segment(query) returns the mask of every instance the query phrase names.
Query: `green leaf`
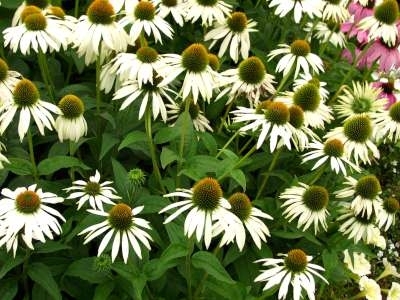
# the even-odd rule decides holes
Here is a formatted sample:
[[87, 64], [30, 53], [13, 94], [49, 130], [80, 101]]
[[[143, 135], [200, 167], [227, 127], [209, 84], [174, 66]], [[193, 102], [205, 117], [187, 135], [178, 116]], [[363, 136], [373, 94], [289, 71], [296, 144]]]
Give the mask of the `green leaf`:
[[11, 300], [16, 299], [15, 297], [17, 293], [18, 289], [18, 280], [15, 278], [8, 278], [10, 279], [2, 280], [0, 282], [0, 291], [1, 299], [4, 300]]
[[208, 151], [211, 156], [215, 156], [217, 153], [217, 144], [214, 138], [210, 133], [206, 132], [199, 132], [198, 135], [200, 138], [200, 139]]
[[99, 158], [100, 160], [108, 153], [111, 148], [119, 142], [119, 139], [108, 133], [104, 133], [102, 137], [101, 151], [100, 152]]
[[166, 127], [162, 128], [155, 134], [154, 139], [154, 143], [157, 144], [161, 144], [169, 142], [180, 137], [180, 130], [178, 130], [175, 126], [173, 127]]
[[17, 158], [9, 157], [10, 164], [5, 164], [5, 169], [6, 169], [13, 173], [17, 175], [23, 176], [24, 175], [30, 175], [34, 172], [31, 170], [33, 170], [31, 162], [27, 160], [21, 158]]
[[130, 282], [132, 286], [133, 291], [134, 299], [142, 299], [142, 293], [144, 288], [146, 284], [146, 276], [141, 272], [133, 265], [128, 263], [129, 264], [124, 264], [120, 262], [116, 262], [112, 265], [112, 269], [117, 273], [123, 278]]
[[147, 137], [145, 133], [141, 131], [133, 131], [126, 135], [125, 137], [120, 144], [118, 148], [118, 151], [132, 144], [139, 142], [143, 142], [147, 141]]
[[71, 247], [67, 245], [62, 244], [59, 242], [49, 240], [45, 242], [47, 243], [40, 243], [38, 247], [35, 247], [35, 253], [51, 253], [63, 250], [67, 250], [72, 248]]
[[52, 274], [50, 270], [45, 264], [41, 263], [33, 263], [29, 265], [27, 273], [30, 278], [39, 285], [51, 295], [53, 299], [62, 299], [62, 297], [58, 286], [54, 279]]
[[203, 269], [205, 271], [211, 276], [220, 281], [230, 284], [234, 284], [235, 282], [224, 268], [219, 260], [212, 254], [208, 252], [204, 251], [200, 251], [195, 253], [192, 257], [192, 263], [195, 268]]
[[43, 160], [39, 163], [38, 167], [38, 171], [39, 175], [48, 175], [52, 174], [57, 171], [64, 168], [78, 167], [83, 169], [87, 170], [91, 169], [77, 158], [68, 156], [55, 156]]
[[158, 213], [159, 211], [165, 207], [170, 204], [170, 201], [166, 198], [160, 196], [150, 195], [144, 195], [139, 197], [135, 203], [135, 206], [138, 206], [143, 205], [144, 207], [142, 214]]
[[96, 287], [95, 292], [93, 298], [93, 300], [107, 300], [110, 295], [114, 289], [115, 285], [113, 281], [108, 281], [106, 282], [101, 284]]
[[121, 163], [114, 159], [111, 159], [114, 177], [115, 179], [114, 181], [116, 189], [122, 194], [121, 196], [127, 197], [128, 186], [129, 182], [128, 173], [124, 167]]
[[245, 192], [246, 189], [246, 177], [243, 171], [239, 169], [234, 169], [229, 175], [242, 187]]
[[274, 237], [275, 236], [286, 239], [296, 239], [300, 238], [304, 236], [303, 233], [299, 232], [290, 232], [281, 230], [277, 230], [275, 231], [271, 231], [271, 233]]
[[23, 263], [24, 259], [24, 256], [15, 256], [17, 257], [13, 258], [10, 257], [4, 261], [0, 270], [0, 279], [1, 279], [11, 270], [17, 266]]
[[107, 281], [107, 277], [104, 273], [98, 272], [94, 270], [95, 257], [86, 257], [73, 262], [71, 265], [69, 265], [63, 276], [71, 276], [80, 278], [87, 281], [91, 283], [102, 283]]
[[107, 112], [104, 112], [99, 115], [99, 116], [108, 121], [112, 127], [112, 129], [116, 129], [116, 124], [114, 118], [111, 114]]
[[210, 173], [216, 173], [220, 166], [220, 161], [214, 157], [209, 156], [205, 155], [195, 155], [186, 160], [184, 164], [184, 169], [180, 172], [196, 181], [206, 176], [210, 176]]
[[166, 167], [166, 166], [173, 162], [178, 160], [179, 158], [179, 157], [175, 152], [171, 150], [166, 147], [163, 147], [161, 152], [160, 157], [161, 166], [164, 170]]

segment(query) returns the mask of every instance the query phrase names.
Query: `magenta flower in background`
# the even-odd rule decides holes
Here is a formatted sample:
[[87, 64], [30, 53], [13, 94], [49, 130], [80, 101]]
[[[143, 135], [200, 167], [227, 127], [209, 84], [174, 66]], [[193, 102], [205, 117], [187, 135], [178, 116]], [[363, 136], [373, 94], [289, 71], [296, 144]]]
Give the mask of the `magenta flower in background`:
[[350, 14], [354, 16], [354, 23], [356, 24], [362, 19], [368, 16], [374, 15], [373, 14], [373, 5], [371, 6], [370, 7], [367, 3], [367, 6], [363, 6], [361, 3], [357, 2], [353, 2], [349, 4], [348, 9], [350, 13]]
[[384, 43], [381, 39], [377, 39], [368, 49], [365, 54], [367, 60], [367, 64], [370, 66], [376, 61], [378, 61], [378, 70], [381, 71], [388, 72], [393, 69], [396, 69], [400, 67], [400, 52], [398, 48], [399, 46], [399, 39], [397, 39], [396, 44], [391, 47]]
[[380, 94], [380, 98], [387, 98], [388, 100], [386, 107], [386, 109], [389, 109], [391, 105], [397, 102], [400, 96], [400, 79], [398, 78], [399, 74], [399, 70], [393, 70], [387, 74], [381, 75], [382, 74], [377, 75], [376, 73], [371, 76], [377, 81], [372, 83], [372, 87], [377, 87], [382, 89], [382, 92]]

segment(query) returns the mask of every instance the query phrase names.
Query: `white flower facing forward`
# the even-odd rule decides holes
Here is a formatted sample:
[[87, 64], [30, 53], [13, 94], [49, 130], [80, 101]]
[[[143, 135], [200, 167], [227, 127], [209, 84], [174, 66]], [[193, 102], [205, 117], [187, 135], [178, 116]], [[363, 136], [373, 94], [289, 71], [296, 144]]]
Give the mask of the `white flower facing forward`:
[[59, 108], [53, 104], [41, 100], [39, 92], [36, 86], [29, 79], [21, 79], [15, 86], [13, 93], [13, 101], [5, 105], [0, 108], [0, 132], [2, 135], [13, 120], [16, 113], [19, 112], [18, 134], [21, 141], [22, 141], [29, 128], [31, 117], [33, 118], [41, 134], [44, 135], [44, 128], [52, 129], [54, 125], [54, 119], [50, 112], [57, 114], [61, 114]]
[[313, 223], [314, 227], [314, 233], [317, 234], [321, 227], [325, 232], [327, 229], [327, 224], [326, 219], [329, 214], [327, 208], [329, 200], [329, 193], [324, 187], [315, 185], [310, 186], [299, 181], [298, 186], [294, 186], [286, 189], [279, 197], [281, 199], [285, 201], [281, 206], [285, 209], [283, 213], [284, 217], [290, 222], [297, 218], [298, 218], [298, 228], [302, 228], [303, 231], [307, 230]]
[[92, 214], [107, 218], [106, 220], [88, 227], [79, 233], [79, 235], [86, 234], [84, 241], [84, 244], [86, 244], [102, 234], [105, 233], [105, 234], [99, 246], [97, 256], [101, 255], [113, 238], [112, 244], [111, 257], [113, 263], [116, 258], [119, 251], [121, 249], [123, 260], [127, 264], [130, 247], [131, 246], [138, 257], [142, 260], [142, 252], [139, 241], [149, 250], [151, 249], [149, 241], [152, 241], [152, 238], [146, 230], [151, 230], [150, 224], [146, 219], [135, 217], [143, 210], [144, 206], [139, 206], [133, 209], [129, 206], [123, 203], [119, 203], [114, 205], [107, 213], [101, 210], [87, 210]]
[[60, 101], [58, 105], [60, 109], [62, 114], [56, 118], [54, 127], [58, 133], [59, 140], [62, 142], [65, 140], [70, 140], [76, 142], [83, 136], [87, 134], [87, 123], [83, 115], [84, 109], [84, 104], [81, 99], [74, 95], [65, 95]]
[[129, 37], [120, 24], [115, 21], [115, 13], [112, 5], [108, 1], [102, 0], [94, 0], [87, 9], [86, 15], [82, 15], [79, 19], [72, 37], [74, 47], [77, 47], [77, 55], [85, 57], [85, 64], [88, 65], [96, 60], [99, 55], [100, 57], [100, 61], [103, 62], [106, 57], [113, 51], [120, 52], [125, 52], [127, 48], [129, 40]]
[[359, 114], [363, 113], [369, 116], [373, 120], [376, 113], [384, 112], [388, 100], [385, 98], [379, 98], [380, 92], [381, 94], [381, 89], [373, 87], [370, 83], [366, 82], [352, 82], [353, 88], [351, 89], [345, 88], [343, 95], [339, 96], [338, 104], [333, 106], [339, 117], [347, 119], [355, 114]]
[[389, 229], [391, 225], [395, 224], [396, 216], [396, 215], [400, 210], [400, 204], [398, 200], [393, 197], [389, 197], [383, 201], [382, 208], [379, 212], [378, 210], [377, 219], [379, 228], [384, 228], [385, 232]]
[[380, 286], [379, 285], [375, 280], [371, 279], [366, 276], [362, 276], [359, 281], [359, 287], [362, 294], [367, 300], [380, 300], [382, 299]]
[[366, 215], [369, 219], [373, 213], [377, 215], [382, 208], [383, 202], [379, 195], [381, 192], [381, 187], [378, 179], [373, 175], [367, 175], [362, 177], [357, 180], [350, 176], [346, 177], [346, 181], [343, 183], [348, 186], [341, 190], [335, 192], [336, 198], [352, 198], [351, 203], [351, 209], [354, 209], [355, 214], [363, 216]]
[[359, 28], [365, 30], [369, 30], [369, 38], [372, 40], [381, 38], [386, 45], [391, 46], [395, 46], [396, 42], [398, 38], [398, 30], [397, 25], [399, 18], [399, 6], [396, 0], [386, 0], [377, 5], [374, 9], [374, 15], [363, 18], [358, 25]]
[[185, 20], [194, 23], [200, 18], [203, 26], [211, 26], [215, 21], [219, 23], [223, 23], [226, 16], [230, 14], [232, 6], [228, 4], [221, 0], [188, 0], [184, 2], [185, 8], [186, 13]]
[[280, 48], [273, 50], [267, 55], [269, 61], [280, 55], [284, 55], [279, 61], [276, 68], [276, 72], [283, 72], [283, 76], [285, 76], [294, 70], [294, 79], [297, 79], [300, 69], [306, 74], [311, 74], [312, 71], [317, 74], [324, 71], [323, 63], [320, 57], [315, 54], [311, 53], [311, 48], [309, 43], [305, 40], [299, 40], [292, 41], [291, 45], [283, 44], [278, 45]]
[[360, 160], [365, 164], [371, 164], [370, 153], [376, 158], [380, 157], [379, 151], [372, 139], [372, 123], [369, 117], [364, 114], [357, 114], [347, 119], [341, 127], [336, 127], [325, 135], [324, 138], [331, 139], [331, 138], [340, 140], [344, 145], [344, 152], [347, 156], [348, 159], [354, 158], [355, 163], [358, 165]]
[[[235, 228], [230, 227], [228, 231], [224, 232], [220, 244], [221, 246], [229, 243], [235, 240], [240, 251], [243, 250], [246, 240], [246, 228], [251, 237], [258, 248], [261, 249], [262, 241], [266, 244], [266, 239], [270, 234], [269, 230], [262, 220], [261, 218], [272, 220], [273, 218], [256, 207], [252, 206], [251, 202], [247, 195], [241, 192], [237, 192], [230, 196], [228, 200], [231, 206], [230, 212], [231, 210], [241, 221], [241, 223], [235, 223]], [[216, 236], [223, 228], [217, 224], [215, 231]]]
[[322, 16], [321, 12], [324, 5], [324, 2], [321, 0], [312, 1], [314, 0], [290, 0], [286, 1], [278, 0], [271, 0], [269, 4], [269, 8], [277, 6], [276, 7], [274, 14], [282, 18], [288, 14], [289, 12], [293, 10], [294, 18], [295, 23], [299, 23], [303, 15], [307, 14], [311, 20], [315, 17], [320, 18]]
[[290, 150], [291, 148], [291, 140], [293, 129], [293, 127], [290, 123], [290, 110], [283, 102], [273, 102], [268, 100], [266, 101], [260, 102], [256, 109], [242, 107], [238, 107], [238, 110], [230, 112], [236, 116], [232, 118], [234, 123], [241, 122], [251, 122], [238, 130], [244, 132], [248, 131], [255, 132], [260, 130], [256, 146], [257, 150], [262, 146], [265, 140], [269, 140], [269, 148], [271, 153], [283, 144]]
[[371, 265], [367, 259], [364, 253], [362, 253], [352, 252], [352, 256], [347, 249], [346, 250], [342, 252], [344, 253], [344, 257], [343, 261], [347, 268], [353, 273], [361, 277], [366, 275], [371, 274]]
[[223, 79], [221, 80], [220, 85], [223, 86], [227, 86], [220, 94], [217, 98], [218, 99], [229, 92], [229, 98], [227, 104], [243, 94], [249, 100], [251, 108], [258, 103], [261, 96], [268, 99], [268, 95], [273, 95], [276, 91], [273, 85], [275, 83], [273, 75], [268, 74], [264, 64], [257, 56], [253, 56], [241, 61], [237, 69], [230, 69], [221, 73]]
[[349, 160], [344, 152], [344, 145], [340, 140], [336, 139], [329, 139], [322, 143], [318, 141], [314, 141], [309, 144], [307, 148], [309, 151], [302, 155], [302, 163], [309, 161], [317, 160], [315, 164], [311, 170], [314, 170], [322, 166], [329, 164], [331, 170], [337, 174], [342, 173], [345, 177], [347, 174], [346, 165], [350, 167], [356, 172], [360, 172], [361, 170], [358, 166]]
[[6, 28], [3, 32], [5, 47], [9, 45], [12, 52], [16, 52], [20, 50], [22, 54], [27, 55], [32, 50], [36, 52], [49, 53], [54, 51], [58, 52], [62, 48], [67, 49], [70, 37], [69, 31], [66, 30], [62, 20], [44, 15], [44, 14], [40, 8], [33, 6], [26, 6], [21, 14], [21, 19], [22, 23], [13, 27]]
[[185, 6], [185, 4], [183, 0], [154, 0], [153, 2], [156, 7], [157, 5], [157, 11], [159, 16], [164, 19], [169, 15], [171, 15], [173, 19], [180, 27], [184, 27], [184, 19], [186, 15]]
[[65, 199], [74, 199], [79, 198], [78, 205], [78, 210], [87, 202], [89, 202], [90, 207], [97, 210], [103, 210], [103, 203], [112, 205], [116, 204], [112, 200], [120, 199], [120, 197], [116, 195], [116, 192], [114, 188], [109, 186], [113, 181], [107, 181], [100, 183], [100, 174], [98, 170], [96, 170], [95, 175], [89, 177], [89, 181], [78, 180], [73, 182], [73, 186], [68, 188], [63, 189], [67, 192], [73, 192]]
[[239, 59], [239, 54], [244, 59], [248, 58], [250, 47], [250, 40], [249, 33], [257, 31], [256, 27], [257, 23], [252, 20], [248, 20], [246, 14], [242, 12], [234, 12], [221, 24], [216, 23], [215, 27], [205, 35], [204, 40], [206, 41], [213, 40], [210, 46], [210, 50], [219, 40], [222, 40], [218, 54], [219, 58], [223, 56], [228, 48], [229, 46], [229, 55], [236, 64]]
[[211, 100], [216, 79], [219, 77], [219, 74], [213, 70], [209, 64], [210, 60], [207, 50], [202, 44], [194, 43], [186, 48], [181, 55], [173, 54], [165, 54], [165, 60], [168, 65], [166, 69], [160, 71], [160, 73], [165, 75], [165, 77], [161, 83], [161, 85], [168, 84], [177, 78], [181, 73], [185, 72], [183, 83], [181, 87], [182, 99], [186, 99], [190, 95], [192, 96], [195, 103], [196, 103], [200, 95], [204, 101], [210, 102]]
[[0, 59], [0, 108], [8, 103], [12, 102], [13, 96], [13, 92], [17, 83], [22, 79], [22, 75], [19, 73], [15, 71], [9, 70], [8, 64], [4, 61], [5, 60]]
[[173, 203], [162, 209], [159, 213], [163, 213], [174, 208], [178, 208], [175, 212], [165, 219], [164, 224], [169, 223], [185, 211], [190, 210], [186, 217], [184, 224], [184, 234], [189, 238], [195, 234], [198, 242], [204, 237], [204, 242], [207, 249], [209, 248], [213, 236], [213, 229], [216, 222], [226, 231], [230, 230], [230, 225], [235, 227], [235, 223], [240, 223], [240, 220], [232, 213], [228, 210], [232, 207], [224, 197], [222, 190], [217, 180], [212, 178], [204, 178], [199, 181], [190, 189], [184, 189], [180, 188], [175, 192], [164, 195], [164, 197], [184, 197], [186, 200]]
[[325, 88], [327, 85], [327, 83], [319, 80], [316, 76], [312, 76], [311, 74], [300, 73], [299, 77], [293, 81], [293, 90], [295, 91], [299, 88], [308, 83], [312, 83], [313, 84], [319, 89], [319, 93], [322, 100], [327, 100], [329, 96], [329, 91]]
[[20, 187], [13, 191], [7, 188], [3, 188], [1, 194], [5, 197], [0, 200], [0, 247], [6, 245], [7, 251], [13, 250], [14, 258], [18, 247], [18, 241], [20, 236], [28, 248], [33, 249], [33, 240], [37, 240], [43, 243], [48, 239], [53, 239], [53, 234], [60, 235], [62, 230], [58, 219], [65, 221], [64, 217], [56, 210], [46, 204], [54, 204], [63, 202], [65, 200], [50, 192], [44, 192], [34, 184], [27, 188]]
[[[279, 285], [278, 300], [287, 299], [298, 300], [303, 299], [302, 294], [303, 290], [307, 293], [308, 299], [313, 300], [315, 299], [315, 281], [314, 276], [318, 277], [328, 284], [327, 280], [317, 272], [321, 271], [324, 272], [324, 268], [318, 265], [310, 263], [312, 256], [308, 256], [300, 249], [292, 249], [286, 254], [278, 254], [284, 257], [279, 259], [271, 258], [261, 259], [255, 262], [261, 262], [263, 267], [267, 267], [269, 269], [262, 271], [260, 275], [255, 278], [255, 282], [267, 282], [262, 290], [268, 290], [277, 285]], [[292, 292], [289, 294], [289, 283], [292, 287]]]
[[124, 27], [130, 25], [129, 35], [132, 43], [136, 41], [142, 33], [148, 36], [153, 36], [156, 43], [158, 42], [162, 44], [163, 43], [161, 33], [165, 35], [171, 40], [174, 32], [170, 24], [157, 14], [156, 9], [153, 3], [149, 1], [138, 1], [134, 0], [129, 2], [126, 6], [126, 15], [118, 22]]
[[400, 138], [400, 102], [395, 102], [397, 103], [392, 104], [389, 109], [372, 115], [372, 117], [374, 120], [373, 136], [374, 136], [376, 140], [386, 142], [396, 143]]

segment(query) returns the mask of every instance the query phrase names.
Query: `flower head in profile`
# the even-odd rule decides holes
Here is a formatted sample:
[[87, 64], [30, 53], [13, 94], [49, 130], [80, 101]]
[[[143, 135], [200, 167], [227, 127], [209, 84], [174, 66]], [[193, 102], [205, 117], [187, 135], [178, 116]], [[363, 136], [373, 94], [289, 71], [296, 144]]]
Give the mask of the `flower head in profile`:
[[21, 16], [22, 13], [27, 6], [34, 6], [38, 8], [43, 11], [45, 11], [52, 6], [49, 0], [24, 0], [17, 8], [13, 16], [11, 24], [14, 26], [18, 25], [22, 23]]
[[350, 15], [350, 14], [347, 8], [348, 2], [348, 0], [324, 0], [325, 4], [322, 11], [322, 19], [323, 21], [330, 20], [334, 20], [338, 22], [343, 22], [349, 19]]
[[369, 36], [370, 40], [372, 40], [381, 38], [388, 46], [392, 46], [395, 44], [398, 37], [398, 29], [397, 25], [399, 18], [399, 6], [396, 0], [386, 0], [381, 2], [381, 3], [374, 7], [374, 15], [365, 17], [359, 22], [358, 27], [362, 29], [369, 29]]
[[396, 215], [400, 210], [400, 204], [398, 200], [396, 198], [392, 197], [388, 197], [383, 201], [382, 205], [382, 209], [379, 210], [377, 214], [378, 227], [383, 229], [383, 226], [385, 231], [387, 231], [390, 227], [390, 226], [395, 224], [396, 219]]
[[10, 70], [8, 65], [7, 62], [2, 59], [0, 59], [0, 107], [7, 104], [8, 103], [12, 102], [13, 96], [13, 92], [17, 83], [22, 79], [22, 75], [18, 72]]
[[164, 197], [181, 197], [186, 199], [171, 204], [162, 209], [159, 213], [163, 213], [172, 209], [179, 208], [164, 220], [164, 225], [170, 222], [186, 211], [190, 210], [186, 217], [184, 224], [184, 232], [186, 236], [190, 238], [195, 234], [198, 242], [204, 237], [204, 242], [207, 250], [213, 237], [213, 228], [216, 221], [225, 231], [229, 230], [229, 226], [236, 226], [233, 224], [241, 221], [229, 210], [231, 206], [227, 200], [223, 196], [223, 192], [217, 180], [212, 178], [204, 178], [199, 181], [190, 189], [186, 189], [180, 188], [175, 192], [164, 195]]
[[[279, 285], [278, 299], [289, 299], [298, 300], [302, 299], [302, 292], [304, 291], [307, 295], [309, 299], [315, 299], [315, 282], [314, 275], [328, 284], [327, 280], [318, 271], [326, 271], [321, 266], [310, 263], [312, 256], [308, 256], [302, 249], [292, 249], [286, 254], [278, 254], [284, 257], [279, 259], [271, 258], [261, 259], [255, 262], [261, 262], [263, 267], [267, 267], [269, 269], [263, 271], [260, 275], [255, 278], [254, 282], [267, 282], [262, 290], [268, 290], [275, 286]], [[292, 285], [292, 293], [289, 293], [289, 285]]]
[[[235, 241], [240, 251], [243, 250], [246, 240], [246, 228], [256, 246], [260, 249], [262, 245], [261, 242], [266, 242], [267, 236], [271, 236], [269, 230], [261, 218], [272, 220], [273, 218], [256, 207], [252, 206], [250, 199], [245, 193], [237, 192], [230, 196], [228, 200], [231, 206], [230, 211], [234, 213], [241, 221], [241, 223], [235, 223], [236, 227], [234, 228], [230, 227], [228, 231], [224, 232], [220, 244], [221, 246], [230, 242]], [[217, 224], [215, 231], [218, 232], [223, 229]]]
[[57, 114], [61, 114], [59, 108], [53, 104], [40, 99], [40, 95], [38, 90], [34, 83], [27, 79], [21, 79], [15, 86], [13, 92], [13, 98], [12, 102], [7, 103], [0, 108], [0, 133], [3, 134], [13, 120], [17, 112], [19, 112], [18, 132], [21, 142], [28, 131], [30, 125], [31, 117], [33, 118], [41, 134], [44, 135], [44, 128], [52, 129], [54, 125], [54, 119], [50, 112]]
[[275, 83], [273, 75], [268, 74], [265, 66], [261, 59], [255, 56], [252, 56], [241, 61], [238, 67], [239, 68], [226, 70], [220, 74], [224, 77], [221, 81], [221, 86], [227, 86], [220, 94], [217, 98], [218, 99], [228, 92], [229, 92], [229, 98], [227, 104], [229, 103], [238, 97], [244, 95], [249, 101], [251, 106], [255, 106], [261, 97], [268, 98], [269, 95], [275, 94], [275, 89], [273, 85]]
[[388, 293], [387, 300], [396, 300], [400, 298], [400, 284], [396, 282], [392, 282], [391, 288], [390, 289]]
[[343, 183], [348, 186], [341, 190], [335, 192], [337, 198], [351, 198], [351, 207], [356, 215], [364, 216], [365, 214], [368, 218], [372, 217], [373, 212], [376, 216], [382, 207], [382, 200], [379, 195], [381, 194], [381, 186], [379, 181], [376, 176], [372, 175], [365, 175], [357, 180], [350, 176], [346, 177], [346, 181]]
[[382, 299], [380, 286], [379, 285], [375, 280], [371, 279], [366, 276], [362, 276], [359, 281], [359, 286], [360, 290], [365, 298], [368, 300], [380, 300]]
[[112, 205], [116, 204], [111, 200], [116, 200], [121, 198], [116, 194], [115, 189], [108, 185], [112, 184], [112, 181], [105, 181], [100, 184], [100, 174], [97, 169], [94, 176], [90, 176], [88, 181], [78, 180], [73, 182], [73, 186], [68, 188], [63, 189], [67, 192], [73, 192], [66, 199], [74, 199], [78, 198], [80, 200], [77, 202], [78, 210], [87, 202], [89, 202], [90, 207], [96, 210], [103, 210], [103, 203]]
[[232, 6], [221, 0], [188, 0], [184, 2], [186, 14], [185, 19], [187, 21], [191, 21], [191, 23], [195, 23], [197, 20], [201, 19], [201, 24], [207, 26], [211, 26], [215, 21], [219, 23], [223, 23], [226, 16], [230, 14]]
[[140, 244], [143, 244], [149, 251], [151, 248], [149, 241], [152, 241], [152, 238], [147, 231], [151, 230], [150, 223], [146, 220], [142, 218], [138, 218], [137, 215], [143, 210], [144, 206], [140, 206], [133, 208], [123, 203], [116, 204], [107, 212], [100, 210], [87, 210], [92, 214], [97, 215], [105, 219], [104, 221], [90, 226], [79, 233], [80, 236], [86, 234], [84, 244], [86, 244], [102, 234], [105, 234], [100, 243], [97, 256], [100, 256], [105, 250], [108, 245], [111, 244], [111, 258], [113, 263], [119, 252], [121, 250], [124, 263], [127, 263], [131, 246], [137, 255], [141, 260], [142, 256], [142, 252]]
[[80, 17], [72, 35], [72, 40], [74, 45], [77, 49], [78, 56], [85, 56], [85, 64], [88, 65], [93, 62], [99, 57], [101, 62], [114, 51], [118, 53], [126, 51], [129, 41], [129, 37], [120, 24], [115, 21], [115, 12], [113, 6], [109, 1], [101, 0], [94, 0], [87, 9], [86, 14]]
[[373, 130], [373, 134], [376, 140], [379, 141], [395, 143], [400, 139], [400, 102], [396, 102], [390, 106], [388, 110], [378, 112], [372, 115], [375, 121], [374, 120], [375, 125]]
[[371, 265], [367, 259], [364, 253], [352, 252], [352, 254], [351, 255], [347, 249], [343, 252], [344, 254], [344, 259], [343, 261], [348, 269], [353, 273], [361, 277], [366, 275], [371, 274]]
[[376, 158], [380, 158], [380, 153], [373, 140], [373, 127], [371, 119], [365, 114], [358, 114], [352, 116], [345, 120], [343, 126], [337, 127], [327, 133], [324, 137], [327, 139], [331, 139], [331, 138], [340, 140], [344, 146], [344, 153], [346, 153], [348, 159], [353, 159], [358, 166], [360, 160], [364, 163], [371, 164], [371, 155]]
[[249, 33], [257, 31], [254, 27], [258, 24], [252, 20], [248, 20], [246, 14], [242, 12], [234, 12], [221, 24], [214, 25], [216, 27], [206, 34], [204, 39], [205, 41], [212, 40], [210, 47], [210, 49], [220, 40], [222, 40], [218, 54], [219, 57], [222, 57], [229, 47], [229, 54], [232, 60], [236, 63], [239, 61], [239, 54], [244, 59], [248, 58], [248, 54], [250, 50], [250, 40]]
[[283, 77], [294, 70], [294, 80], [299, 76], [300, 68], [304, 73], [308, 74], [313, 72], [317, 74], [324, 71], [323, 63], [321, 59], [318, 55], [311, 53], [311, 48], [309, 43], [305, 40], [298, 39], [294, 41], [289, 45], [285, 44], [279, 44], [278, 46], [279, 48], [271, 51], [267, 56], [269, 61], [275, 58], [276, 56], [283, 55], [283, 56], [279, 61], [276, 68], [276, 72], [283, 72]]
[[161, 32], [171, 40], [174, 32], [170, 24], [166, 21], [159, 15], [153, 2], [149, 1], [141, 1], [133, 0], [128, 3], [125, 11], [126, 15], [118, 22], [124, 27], [128, 25], [130, 26], [129, 35], [132, 41], [136, 41], [141, 34], [153, 37], [155, 42], [163, 44]]
[[384, 266], [384, 270], [382, 272], [378, 277], [376, 280], [379, 281], [379, 280], [388, 276], [392, 276], [398, 278], [400, 278], [400, 275], [397, 270], [396, 266], [392, 265], [385, 256], [382, 261]]
[[37, 53], [50, 53], [54, 51], [58, 52], [61, 48], [65, 50], [67, 49], [70, 38], [70, 32], [60, 19], [47, 15], [39, 8], [35, 6], [26, 6], [21, 13], [21, 18], [22, 23], [13, 27], [8, 27], [3, 31], [4, 41], [4, 47], [9, 45], [12, 52], [16, 52], [19, 50], [23, 55], [30, 54], [31, 49], [32, 50]]
[[322, 17], [321, 13], [324, 3], [322, 0], [312, 1], [314, 0], [290, 0], [286, 1], [276, 0], [271, 0], [268, 6], [271, 8], [276, 6], [275, 14], [282, 18], [283, 17], [293, 10], [294, 19], [295, 23], [300, 23], [302, 16], [307, 14], [311, 20], [315, 17]]
[[279, 198], [285, 202], [280, 206], [284, 209], [283, 216], [291, 222], [296, 218], [298, 218], [298, 228], [302, 228], [303, 231], [307, 230], [313, 223], [314, 227], [314, 233], [316, 234], [319, 230], [321, 225], [323, 230], [327, 231], [327, 224], [326, 220], [329, 213], [327, 208], [329, 200], [329, 193], [324, 187], [315, 185], [309, 185], [299, 182], [298, 186], [294, 186], [286, 189], [281, 194]]
[[0, 247], [6, 245], [7, 251], [13, 250], [13, 254], [15, 258], [19, 239], [21, 238], [29, 249], [34, 249], [32, 241], [37, 240], [45, 244], [46, 238], [53, 239], [54, 235], [60, 235], [62, 231], [61, 226], [58, 219], [65, 221], [64, 217], [55, 209], [47, 204], [63, 203], [64, 199], [50, 192], [45, 192], [35, 184], [28, 187], [19, 187], [13, 191], [7, 188], [3, 188], [1, 192], [3, 197], [0, 201]]
[[58, 133], [59, 140], [63, 143], [63, 140], [70, 140], [76, 142], [83, 136], [87, 134], [87, 124], [85, 119], [83, 115], [84, 109], [84, 104], [82, 100], [76, 96], [71, 94], [63, 97], [58, 104], [58, 108], [59, 107], [62, 114], [57, 117], [54, 127]]

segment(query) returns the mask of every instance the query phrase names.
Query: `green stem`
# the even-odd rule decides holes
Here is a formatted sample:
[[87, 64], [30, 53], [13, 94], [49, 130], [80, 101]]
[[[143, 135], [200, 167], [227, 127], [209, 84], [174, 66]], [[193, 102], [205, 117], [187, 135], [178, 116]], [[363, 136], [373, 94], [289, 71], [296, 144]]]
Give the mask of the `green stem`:
[[248, 140], [239, 151], [238, 153], [239, 155], [242, 154], [245, 149], [247, 149], [248, 146], [253, 142], [254, 138], [253, 136], [249, 139]]
[[321, 166], [315, 176], [309, 183], [310, 186], [314, 184], [322, 175], [324, 172], [326, 168], [327, 164], [323, 164], [325, 165]]
[[31, 129], [29, 128], [28, 127], [27, 136], [29, 151], [30, 159], [31, 161], [34, 180], [37, 184], [39, 179], [37, 167], [34, 154], [33, 140], [32, 138]]
[[146, 47], [148, 44], [143, 32], [143, 29], [139, 36], [139, 39], [140, 47]]
[[238, 129], [225, 144], [219, 151], [216, 156], [217, 159], [229, 145], [240, 133], [240, 132]]
[[99, 53], [96, 59], [96, 111], [99, 116], [101, 109], [100, 110], [102, 100], [101, 98], [100, 83], [101, 63], [100, 58], [100, 53]]
[[221, 119], [221, 123], [217, 131], [219, 133], [221, 132], [224, 126], [224, 121], [227, 117], [234, 102], [234, 100], [232, 100], [228, 105], [222, 118]]
[[29, 288], [27, 270], [28, 272], [28, 268], [30, 256], [31, 251], [28, 247], [26, 250], [25, 258], [22, 267], [22, 278], [24, 290], [24, 300], [29, 300], [30, 298], [31, 289]]
[[264, 178], [262, 183], [258, 190], [258, 192], [255, 199], [259, 199], [267, 183], [270, 176], [270, 172], [274, 169], [279, 157], [282, 150], [282, 148], [280, 148], [276, 150], [274, 154], [271, 162], [267, 171], [267, 173]]
[[275, 95], [277, 95], [283, 88], [289, 78], [290, 77], [294, 70], [294, 64], [289, 71], [281, 80], [279, 85], [276, 90]]
[[257, 150], [256, 146], [253, 146], [241, 159], [230, 168], [226, 171], [220, 176], [219, 176], [217, 180], [219, 181], [223, 179], [230, 173], [235, 169], [241, 165], [243, 161], [244, 161], [252, 154]]
[[192, 300], [193, 299], [192, 288], [191, 269], [191, 256], [193, 252], [194, 248], [194, 238], [193, 236], [188, 239], [188, 252], [186, 256], [185, 263], [185, 271], [187, 287], [187, 298], [188, 300]]
[[[179, 188], [180, 184], [181, 175], [179, 174], [182, 168], [183, 163], [183, 159], [185, 142], [186, 127], [180, 128], [181, 132], [180, 136], [179, 153], [179, 159], [177, 164], [177, 168], [176, 185]], [[189, 111], [191, 102], [191, 97], [189, 97], [185, 99], [185, 108], [184, 112], [186, 117], [189, 115]]]
[[148, 140], [153, 168], [154, 173], [159, 184], [161, 192], [165, 195], [166, 192], [162, 183], [162, 179], [157, 159], [155, 146], [153, 142], [152, 133], [152, 116], [150, 107], [146, 107], [145, 118], [145, 127]]
[[75, 0], [74, 13], [74, 17], [77, 18], [78, 18], [79, 12], [79, 0]]
[[38, 62], [41, 73], [42, 78], [46, 86], [50, 98], [53, 104], [54, 102], [55, 104], [55, 89], [50, 73], [47, 61], [46, 56], [39, 48], [38, 57]]
[[[69, 141], [69, 153], [70, 157], [73, 157], [74, 155], [74, 151], [75, 153], [74, 148], [75, 142], [71, 141]], [[74, 168], [75, 167], [71, 167], [70, 170], [70, 177], [72, 182], [75, 181]]]

